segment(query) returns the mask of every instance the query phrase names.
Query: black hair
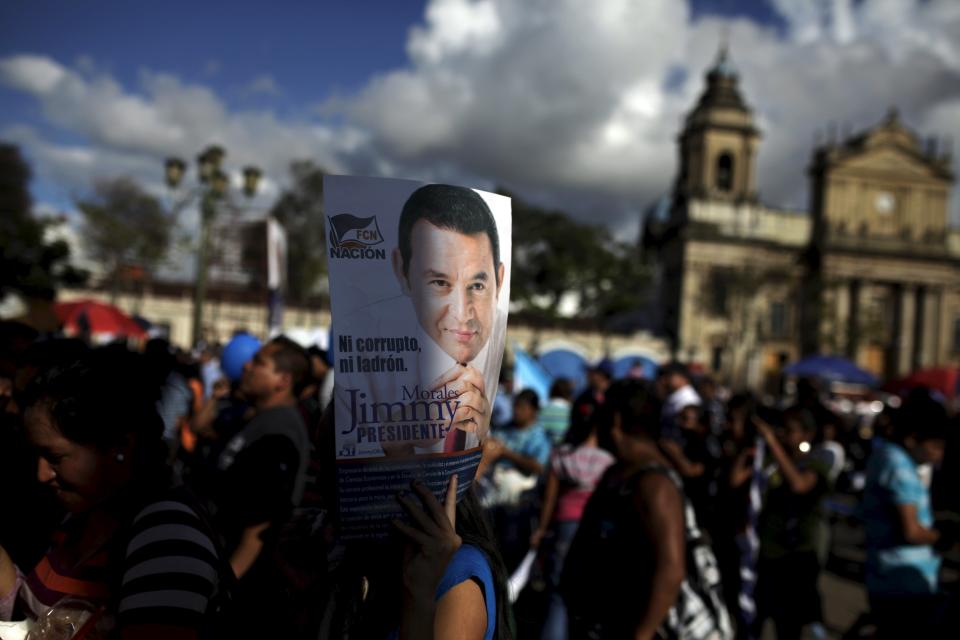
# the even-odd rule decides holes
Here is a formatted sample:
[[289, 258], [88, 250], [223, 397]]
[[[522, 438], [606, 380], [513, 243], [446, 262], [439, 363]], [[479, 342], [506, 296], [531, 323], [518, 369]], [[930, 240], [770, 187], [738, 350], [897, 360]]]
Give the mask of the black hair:
[[819, 426], [814, 416], [809, 410], [798, 407], [785, 410], [782, 417], [784, 425], [790, 420], [798, 422], [801, 426], [803, 430], [809, 434], [816, 435], [819, 431]]
[[[333, 598], [339, 611], [334, 612], [334, 626], [360, 631], [355, 637], [384, 637], [392, 631], [389, 625], [396, 625], [399, 618], [399, 592], [403, 553], [401, 540], [396, 536], [388, 542], [359, 541], [348, 545], [343, 560], [335, 571], [339, 583]], [[474, 483], [457, 504], [455, 529], [463, 544], [469, 544], [479, 549], [488, 560], [493, 580], [497, 615], [494, 638], [498, 640], [512, 640], [511, 609], [508, 593], [509, 575], [499, 550], [492, 525], [477, 495]], [[336, 513], [337, 509], [337, 489], [336, 466], [329, 455], [320, 457], [328, 462], [321, 465], [317, 485], [321, 495], [321, 503]], [[315, 451], [333, 452], [335, 448], [336, 416], [332, 400], [325, 409], [317, 431], [312, 436]], [[370, 598], [364, 598], [363, 590], [355, 587], [368, 577], [380, 577], [365, 585], [370, 589]], [[378, 592], [386, 591], [384, 598], [377, 598]]]
[[570, 420], [569, 425], [564, 436], [564, 443], [575, 448], [584, 443], [597, 428], [595, 421], [581, 420]]
[[509, 601], [507, 585], [509, 581], [509, 576], [503, 560], [500, 554], [493, 528], [472, 486], [457, 505], [456, 516], [456, 530], [463, 543], [471, 545], [481, 550], [489, 562], [494, 585], [497, 617], [494, 638], [508, 640], [511, 636], [510, 615], [511, 605]]
[[323, 361], [328, 363], [328, 355], [327, 351], [323, 349], [316, 345], [311, 345], [307, 350], [308, 355], [311, 357], [320, 357]]
[[513, 403], [515, 405], [521, 403], [525, 403], [531, 406], [536, 410], [539, 411], [540, 405], [539, 397], [535, 391], [531, 389], [524, 389], [514, 396]]
[[640, 380], [627, 379], [614, 382], [605, 394], [605, 401], [599, 411], [598, 424], [605, 432], [612, 429], [616, 416], [620, 417], [620, 428], [624, 434], [636, 437], [647, 437], [656, 441], [660, 438], [662, 403], [650, 385]]
[[560, 398], [568, 400], [571, 400], [573, 395], [573, 384], [569, 379], [561, 377], [556, 379], [552, 384], [549, 391], [549, 398]]
[[662, 366], [661, 370], [664, 375], [678, 374], [691, 381], [691, 375], [688, 367], [679, 361], [672, 361]]
[[39, 337], [39, 333], [31, 327], [23, 323], [15, 321], [0, 321], [0, 376], [14, 377], [19, 360], [28, 349]]
[[162, 439], [163, 425], [156, 408], [156, 390], [144, 383], [147, 368], [143, 356], [129, 351], [112, 348], [100, 348], [70, 362], [53, 366], [42, 373], [31, 383], [25, 394], [24, 409], [39, 408], [46, 412], [54, 426], [65, 438], [78, 444], [91, 445], [101, 450], [124, 444], [131, 435], [135, 446], [132, 463], [139, 473], [148, 473], [163, 465], [168, 451]]
[[495, 219], [485, 201], [473, 189], [443, 184], [430, 184], [418, 188], [407, 200], [402, 209], [398, 230], [398, 241], [404, 275], [407, 274], [412, 254], [412, 245], [411, 238], [414, 225], [420, 220], [424, 220], [441, 229], [454, 231], [466, 235], [485, 233], [490, 240], [493, 256], [493, 268], [497, 286], [501, 284], [499, 280], [500, 252], [499, 238]]
[[292, 381], [292, 393], [297, 398], [309, 379], [311, 369], [309, 356], [304, 348], [288, 337], [281, 335], [272, 339], [268, 344], [275, 345], [279, 348], [272, 354], [275, 370], [290, 374]]
[[892, 439], [900, 443], [909, 437], [917, 441], [938, 440], [946, 440], [949, 432], [949, 417], [945, 407], [931, 396], [929, 389], [925, 387], [916, 387], [910, 391], [900, 407], [892, 413]]
[[729, 400], [727, 404], [728, 413], [729, 412], [740, 410], [744, 411], [748, 416], [752, 414], [755, 408], [756, 403], [752, 395], [746, 392], [742, 392], [733, 395]]
[[[383, 541], [360, 541], [348, 544], [344, 558], [337, 570], [338, 593], [334, 593], [333, 626], [337, 637], [362, 638], [387, 636], [397, 627], [402, 614], [399, 594], [402, 587], [403, 542], [398, 535]], [[463, 543], [474, 546], [484, 554], [490, 566], [497, 612], [493, 637], [499, 640], [512, 640], [511, 609], [508, 594], [509, 575], [498, 548], [493, 528], [472, 486], [457, 504], [455, 530]]]

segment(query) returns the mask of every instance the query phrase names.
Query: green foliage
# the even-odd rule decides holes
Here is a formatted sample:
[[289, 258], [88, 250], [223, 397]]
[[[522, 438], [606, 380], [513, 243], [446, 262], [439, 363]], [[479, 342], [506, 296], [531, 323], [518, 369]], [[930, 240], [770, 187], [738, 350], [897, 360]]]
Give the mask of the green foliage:
[[314, 296], [318, 286], [327, 271], [327, 263], [325, 249], [325, 219], [323, 207], [323, 179], [325, 171], [310, 161], [294, 161], [290, 168], [292, 184], [280, 197], [271, 213], [284, 227], [287, 233], [288, 254], [287, 295], [291, 302], [303, 302]]
[[32, 214], [32, 201], [28, 188], [31, 172], [16, 146], [0, 143], [0, 250], [0, 292], [17, 291], [29, 297], [53, 298], [57, 287], [65, 285], [79, 285], [87, 278], [85, 273], [68, 265], [69, 247], [63, 240], [48, 243], [44, 242], [44, 231], [52, 222], [37, 219]]
[[115, 275], [122, 266], [138, 266], [149, 272], [156, 268], [167, 252], [171, 237], [172, 222], [159, 200], [147, 193], [133, 179], [122, 177], [97, 181], [91, 198], [77, 202], [77, 206], [85, 218], [83, 233], [92, 256], [105, 264]]
[[608, 229], [599, 225], [578, 222], [562, 211], [543, 209], [502, 191], [513, 198], [513, 263], [511, 283], [511, 302], [521, 311], [535, 318], [546, 320], [560, 318], [560, 302], [571, 293], [579, 300], [576, 318], [594, 321], [599, 327], [615, 316], [635, 311], [644, 304], [644, 289], [649, 277], [634, 248], [614, 240]]

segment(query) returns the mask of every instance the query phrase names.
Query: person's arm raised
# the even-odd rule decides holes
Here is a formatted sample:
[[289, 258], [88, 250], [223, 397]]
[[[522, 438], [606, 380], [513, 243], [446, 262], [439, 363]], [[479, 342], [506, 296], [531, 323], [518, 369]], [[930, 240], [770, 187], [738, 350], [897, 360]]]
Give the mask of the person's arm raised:
[[730, 471], [729, 478], [729, 486], [733, 488], [738, 488], [751, 479], [753, 475], [753, 461], [755, 453], [755, 449], [745, 449], [738, 454]]
[[771, 426], [758, 418], [754, 418], [754, 423], [769, 447], [771, 452], [781, 469], [791, 491], [795, 494], [807, 494], [817, 486], [818, 478], [816, 472], [810, 469], [800, 470], [778, 440]]
[[457, 475], [450, 478], [443, 507], [423, 483], [415, 481], [410, 485], [419, 500], [419, 505], [409, 494], [400, 494], [397, 499], [411, 520], [408, 524], [395, 519], [393, 525], [406, 540], [403, 562], [403, 613], [400, 620], [400, 640], [427, 640], [453, 638], [482, 638], [486, 625], [486, 611], [482, 594], [472, 581], [468, 580], [447, 592], [438, 604], [436, 598], [437, 589], [450, 561], [463, 543], [456, 531], [457, 495]]
[[661, 449], [675, 466], [681, 475], [686, 478], [696, 478], [702, 476], [705, 471], [705, 465], [701, 463], [692, 461], [687, 457], [679, 443], [674, 440], [664, 438], [660, 440], [659, 444]]

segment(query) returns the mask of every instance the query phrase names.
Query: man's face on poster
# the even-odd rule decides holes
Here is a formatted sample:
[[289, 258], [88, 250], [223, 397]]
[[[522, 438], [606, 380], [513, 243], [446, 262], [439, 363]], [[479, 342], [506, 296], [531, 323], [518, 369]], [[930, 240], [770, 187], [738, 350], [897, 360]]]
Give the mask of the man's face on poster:
[[394, 259], [394, 265], [404, 293], [410, 296], [419, 322], [423, 329], [444, 351], [458, 362], [467, 363], [473, 360], [486, 344], [493, 326], [499, 289], [498, 282], [502, 282], [504, 268], [502, 264], [495, 266], [491, 242], [486, 233], [466, 235], [456, 231], [440, 228], [424, 220], [414, 223], [411, 235], [411, 256], [405, 275], [399, 263], [399, 249]]

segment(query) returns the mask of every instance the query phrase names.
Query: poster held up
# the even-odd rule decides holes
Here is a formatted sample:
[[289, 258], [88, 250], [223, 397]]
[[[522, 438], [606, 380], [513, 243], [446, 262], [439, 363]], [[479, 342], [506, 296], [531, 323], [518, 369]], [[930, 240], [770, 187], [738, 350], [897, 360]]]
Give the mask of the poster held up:
[[346, 538], [381, 538], [389, 533], [391, 520], [402, 515], [394, 496], [418, 478], [442, 501], [450, 475], [458, 474], [458, 499], [470, 488], [480, 459], [482, 443], [488, 433], [506, 336], [511, 248], [510, 198], [462, 187], [388, 179], [326, 176], [324, 185], [334, 349], [337, 483], [341, 524]]

